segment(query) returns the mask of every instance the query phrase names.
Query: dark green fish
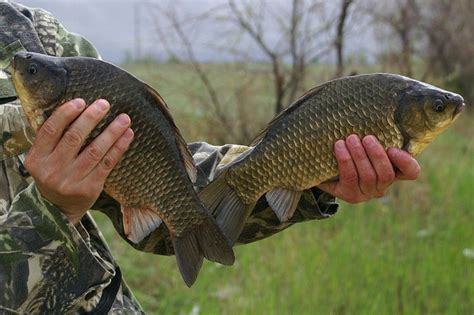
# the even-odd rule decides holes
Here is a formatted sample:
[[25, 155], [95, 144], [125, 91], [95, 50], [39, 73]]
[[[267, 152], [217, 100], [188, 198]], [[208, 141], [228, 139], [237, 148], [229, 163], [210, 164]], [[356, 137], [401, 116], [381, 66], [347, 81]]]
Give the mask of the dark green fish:
[[84, 146], [100, 133], [119, 113], [125, 113], [130, 116], [135, 137], [128, 150], [106, 180], [104, 190], [122, 205], [124, 230], [130, 240], [136, 243], [140, 241], [164, 222], [171, 236], [177, 262], [184, 280], [188, 286], [193, 285], [204, 258], [227, 265], [234, 264], [234, 255], [230, 244], [197, 196], [190, 180], [194, 180], [196, 169], [186, 144], [174, 122], [163, 99], [156, 91], [127, 72], [113, 65], [96, 59], [81, 57], [61, 58], [32, 53], [20, 52], [14, 56], [12, 78], [23, 108], [33, 129], [37, 131], [47, 117], [61, 104], [69, 100], [81, 97], [89, 104], [100, 98], [108, 100], [111, 105], [110, 111], [104, 119], [96, 128]]
[[333, 152], [335, 142], [355, 133], [360, 136], [375, 135], [385, 148], [393, 147], [402, 148], [414, 155], [419, 154], [429, 143], [455, 120], [465, 104], [462, 97], [427, 84], [398, 75], [388, 74], [368, 74], [333, 80], [309, 91], [272, 121], [253, 143], [253, 148], [246, 152], [222, 171], [218, 177], [200, 193], [200, 197], [212, 212], [217, 215], [217, 220], [226, 235], [235, 242], [249, 213], [259, 198], [263, 195], [282, 223], [292, 217], [303, 190], [338, 177], [338, 168]]

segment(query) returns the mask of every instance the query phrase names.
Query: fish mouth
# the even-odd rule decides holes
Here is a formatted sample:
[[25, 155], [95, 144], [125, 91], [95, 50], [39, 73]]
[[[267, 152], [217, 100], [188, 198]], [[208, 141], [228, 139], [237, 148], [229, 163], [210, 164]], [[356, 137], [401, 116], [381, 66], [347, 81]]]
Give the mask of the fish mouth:
[[461, 103], [461, 104], [457, 106], [454, 112], [453, 117], [455, 117], [459, 115], [464, 109], [466, 106], [464, 102]]
[[16, 72], [17, 68], [18, 58], [16, 54], [11, 60], [10, 66], [12, 70], [12, 75]]

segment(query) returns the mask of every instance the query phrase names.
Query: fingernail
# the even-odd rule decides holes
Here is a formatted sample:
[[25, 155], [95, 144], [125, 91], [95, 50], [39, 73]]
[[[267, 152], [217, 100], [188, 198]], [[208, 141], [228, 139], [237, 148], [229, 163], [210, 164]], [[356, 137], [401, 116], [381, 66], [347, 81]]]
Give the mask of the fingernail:
[[345, 145], [343, 140], [338, 140], [335, 144], [336, 149], [342, 150], [343, 148], [344, 150]]
[[402, 153], [403, 155], [402, 150], [401, 150], [397, 148], [390, 148], [387, 150], [387, 154], [388, 154], [392, 157], [399, 157]]
[[96, 105], [102, 110], [106, 110], [108, 109], [110, 105], [109, 104], [106, 100], [100, 99], [96, 101]]
[[129, 128], [129, 129], [126, 130], [124, 134], [125, 139], [131, 139], [134, 135], [134, 134], [133, 130]]
[[125, 126], [129, 124], [130, 123], [130, 119], [128, 115], [124, 114], [120, 114], [117, 119], [118, 122], [123, 126]]
[[359, 138], [355, 135], [350, 135], [347, 139], [347, 140], [350, 144], [355, 145], [359, 144]]
[[85, 107], [85, 101], [83, 99], [77, 98], [79, 99], [75, 99], [70, 102], [78, 109], [81, 110]]
[[370, 147], [376, 144], [376, 140], [374, 136], [369, 136], [371, 135], [364, 137], [362, 141], [363, 141], [363, 144], [369, 147]]

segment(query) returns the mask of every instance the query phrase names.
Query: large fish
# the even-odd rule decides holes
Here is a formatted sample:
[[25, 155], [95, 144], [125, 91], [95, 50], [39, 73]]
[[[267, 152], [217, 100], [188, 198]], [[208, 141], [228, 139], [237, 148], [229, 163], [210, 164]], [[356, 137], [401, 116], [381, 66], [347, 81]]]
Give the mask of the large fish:
[[333, 152], [334, 142], [355, 133], [360, 136], [375, 135], [385, 148], [394, 147], [403, 149], [416, 156], [438, 135], [454, 121], [465, 105], [462, 97], [427, 84], [398, 75], [381, 73], [362, 75], [333, 80], [309, 91], [287, 109], [280, 113], [256, 139], [251, 149], [240, 156], [221, 172], [213, 182], [200, 193], [201, 199], [217, 217], [217, 221], [232, 243], [236, 241], [247, 217], [259, 198], [264, 195], [270, 206], [283, 223], [293, 215], [303, 190], [334, 179], [338, 176], [338, 168]]
[[194, 283], [203, 261], [203, 256], [210, 260], [227, 265], [233, 264], [234, 258], [232, 247], [198, 197], [190, 180], [194, 180], [196, 172], [192, 157], [161, 96], [153, 89], [127, 72], [113, 65], [96, 59], [80, 57], [61, 58], [26, 52], [20, 52], [14, 56], [12, 77], [15, 88], [27, 117], [36, 132], [47, 117], [61, 104], [69, 100], [81, 97], [89, 104], [95, 100], [101, 98], [108, 100], [111, 105], [110, 111], [101, 123], [94, 130], [84, 146], [101, 132], [119, 113], [126, 113], [130, 116], [135, 137], [128, 150], [108, 177], [105, 183], [104, 190], [121, 204], [123, 214], [124, 230], [130, 240], [137, 243], [153, 231], [163, 222], [169, 231], [178, 265], [184, 280], [189, 287]]

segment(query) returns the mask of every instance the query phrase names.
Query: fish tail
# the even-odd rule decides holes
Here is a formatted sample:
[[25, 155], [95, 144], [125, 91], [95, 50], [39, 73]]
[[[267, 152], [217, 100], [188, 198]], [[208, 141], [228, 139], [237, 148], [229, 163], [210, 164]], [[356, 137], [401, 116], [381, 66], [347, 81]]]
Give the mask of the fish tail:
[[212, 215], [215, 217], [218, 224], [221, 229], [227, 237], [232, 245], [234, 245], [241, 233], [247, 219], [255, 205], [253, 204], [244, 204], [237, 194], [235, 190], [228, 185], [225, 179], [226, 170], [218, 176], [218, 177], [199, 193], [199, 197], [207, 207]]
[[232, 247], [227, 239], [222, 232], [213, 218], [208, 216], [203, 223], [182, 237], [178, 237], [172, 238], [172, 242], [178, 266], [182, 275], [183, 279], [189, 288], [195, 281], [203, 262], [203, 257], [211, 261], [220, 263], [224, 265], [233, 265], [235, 258]]

